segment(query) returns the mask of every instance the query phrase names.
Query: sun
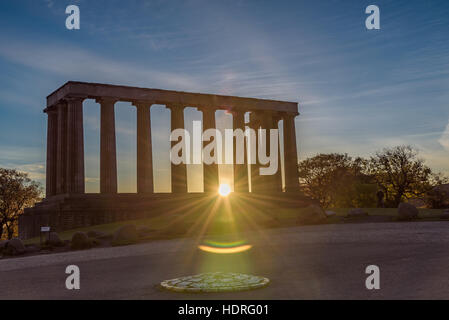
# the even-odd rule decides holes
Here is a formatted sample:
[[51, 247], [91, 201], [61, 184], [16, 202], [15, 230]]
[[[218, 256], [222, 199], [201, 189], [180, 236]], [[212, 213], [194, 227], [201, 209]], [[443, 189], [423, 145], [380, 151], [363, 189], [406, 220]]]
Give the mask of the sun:
[[229, 185], [227, 184], [220, 184], [218, 192], [221, 196], [225, 197], [229, 195], [231, 191], [231, 189]]

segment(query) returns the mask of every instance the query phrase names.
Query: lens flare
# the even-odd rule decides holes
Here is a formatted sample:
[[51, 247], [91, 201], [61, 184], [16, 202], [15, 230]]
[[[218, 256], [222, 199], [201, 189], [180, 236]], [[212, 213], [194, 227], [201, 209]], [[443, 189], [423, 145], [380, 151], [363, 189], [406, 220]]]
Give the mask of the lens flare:
[[205, 245], [199, 245], [198, 248], [203, 251], [213, 253], [225, 254], [238, 253], [246, 251], [252, 248], [252, 245], [244, 244], [246, 243], [245, 241], [225, 242], [205, 241]]
[[239, 241], [229, 242], [221, 242], [206, 240], [205, 243], [206, 244], [210, 246], [224, 248], [229, 248], [234, 247], [241, 246], [246, 244], [246, 241], [243, 240]]
[[225, 254], [238, 253], [246, 251], [250, 249], [251, 249], [252, 246], [250, 245], [245, 245], [236, 247], [228, 248], [217, 248], [203, 245], [199, 245], [199, 249], [203, 250], [203, 251], [212, 253]]
[[220, 184], [218, 192], [221, 196], [225, 197], [229, 195], [231, 191], [231, 189], [229, 185], [227, 184]]

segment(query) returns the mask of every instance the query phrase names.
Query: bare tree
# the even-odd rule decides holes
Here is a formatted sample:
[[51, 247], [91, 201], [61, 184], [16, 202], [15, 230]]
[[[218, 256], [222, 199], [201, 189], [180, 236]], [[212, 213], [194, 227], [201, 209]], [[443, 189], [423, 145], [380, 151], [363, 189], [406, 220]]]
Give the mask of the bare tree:
[[369, 162], [369, 172], [375, 179], [378, 185], [384, 193], [388, 206], [397, 207], [401, 201], [414, 197], [423, 196], [437, 185], [442, 183], [447, 180], [439, 174], [433, 172], [429, 167], [425, 165], [423, 160], [418, 157], [418, 151], [410, 146], [396, 146], [398, 147], [384, 149], [371, 158]]
[[41, 198], [42, 190], [39, 184], [29, 179], [28, 174], [12, 169], [8, 169], [0, 168], [0, 238], [1, 240], [4, 230], [8, 239], [12, 238], [17, 227], [18, 217], [24, 210], [27, 207], [33, 206]]

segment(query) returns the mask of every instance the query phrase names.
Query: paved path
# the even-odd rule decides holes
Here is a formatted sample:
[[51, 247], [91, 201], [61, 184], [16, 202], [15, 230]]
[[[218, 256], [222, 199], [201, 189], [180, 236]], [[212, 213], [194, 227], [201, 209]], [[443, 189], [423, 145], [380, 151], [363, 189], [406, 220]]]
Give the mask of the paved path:
[[[213, 299], [217, 298], [230, 299], [357, 299], [372, 298], [376, 299], [393, 298], [449, 298], [449, 222], [411, 222], [407, 223], [375, 223], [311, 226], [282, 229], [262, 230], [257, 234], [247, 235], [249, 243], [255, 246], [245, 253], [226, 255], [206, 253], [199, 251], [194, 240], [169, 240], [130, 246], [99, 249], [50, 255], [43, 255], [14, 259], [0, 260], [0, 299]], [[248, 292], [213, 294], [184, 294], [161, 291], [155, 286], [162, 280], [206, 271], [230, 271], [250, 273], [269, 277], [272, 281], [268, 288]], [[381, 272], [381, 290], [369, 291], [365, 288], [365, 267], [370, 264], [379, 265]], [[65, 267], [70, 264], [77, 264], [81, 271], [81, 290], [67, 290], [65, 286]]]

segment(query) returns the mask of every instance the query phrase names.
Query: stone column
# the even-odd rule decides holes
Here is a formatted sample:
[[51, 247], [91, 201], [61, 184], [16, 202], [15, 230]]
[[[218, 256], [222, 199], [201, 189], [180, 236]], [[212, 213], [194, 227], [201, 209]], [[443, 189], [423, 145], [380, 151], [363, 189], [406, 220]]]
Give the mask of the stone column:
[[284, 144], [285, 166], [285, 186], [286, 192], [299, 192], [299, 182], [298, 163], [296, 141], [296, 137], [295, 124], [294, 120], [297, 114], [290, 113], [286, 113], [283, 115], [284, 123]]
[[[270, 156], [270, 129], [274, 129], [274, 125], [273, 116], [272, 112], [268, 111], [259, 112], [259, 116], [262, 130], [261, 132], [263, 136], [261, 138], [265, 140], [265, 154]], [[275, 175], [259, 175], [260, 188], [261, 192], [266, 193], [270, 193], [278, 191], [276, 187]], [[265, 165], [260, 164], [260, 167], [269, 167], [270, 163]]]
[[[249, 192], [248, 175], [247, 148], [246, 137], [244, 137], [244, 146], [243, 150], [244, 154], [243, 156], [244, 162], [243, 164], [237, 164], [237, 140], [235, 136], [234, 139], [234, 192]], [[233, 119], [233, 130], [240, 129], [245, 133], [245, 122], [244, 118], [245, 112], [240, 110], [232, 111]]]
[[281, 155], [281, 142], [280, 137], [279, 122], [281, 119], [280, 115], [274, 114], [272, 118], [272, 129], [277, 129], [278, 131], [278, 137], [277, 135], [278, 143], [278, 154], [277, 158], [278, 164], [278, 169], [276, 173], [273, 177], [273, 191], [276, 192], [282, 192], [282, 176]]
[[57, 115], [58, 118], [57, 123], [57, 137], [58, 135], [57, 144], [57, 151], [56, 176], [56, 194], [62, 194], [67, 192], [67, 105], [66, 101], [62, 101], [56, 105]]
[[137, 107], [137, 193], [153, 193], [153, 177], [152, 154], [151, 127], [151, 115], [150, 110], [152, 103], [144, 102], [137, 102], [133, 104]]
[[48, 116], [47, 133], [47, 149], [46, 172], [46, 197], [48, 197], [56, 194], [56, 187], [57, 165], [57, 152], [58, 140], [57, 136], [58, 132], [58, 114], [55, 106], [47, 110], [46, 112]]
[[117, 192], [117, 171], [116, 148], [115, 119], [115, 112], [114, 107], [116, 100], [103, 98], [101, 99], [97, 99], [97, 103], [100, 103], [101, 107], [101, 126], [100, 133], [101, 137], [100, 144], [100, 193], [112, 194]]
[[257, 113], [253, 110], [250, 114], [250, 119], [249, 126], [255, 133], [255, 140], [250, 142], [251, 144], [255, 144], [255, 147], [251, 145], [251, 150], [256, 150], [255, 154], [250, 153], [251, 159], [250, 169], [251, 183], [251, 193], [257, 193], [261, 191], [260, 184], [259, 166], [258, 155], [259, 130], [260, 126], [260, 120]]
[[78, 97], [73, 97], [69, 98], [66, 98], [67, 102], [67, 188], [66, 193], [84, 193], [85, 191], [84, 154], [83, 127], [83, 102], [84, 98]]
[[[187, 177], [186, 164], [182, 163], [178, 165], [171, 163], [171, 183], [172, 193], [187, 193]], [[184, 129], [184, 106], [180, 105], [166, 105], [171, 111], [171, 130], [180, 129]], [[171, 143], [172, 147], [177, 144], [177, 141], [172, 141]]]
[[[209, 165], [203, 163], [203, 177], [204, 193], [211, 193], [215, 194], [218, 192], [219, 184], [219, 175], [218, 164], [214, 163]], [[216, 129], [215, 114], [216, 109], [206, 108], [198, 108], [203, 114], [203, 131], [206, 131], [208, 129]], [[208, 142], [212, 144], [212, 141]]]

